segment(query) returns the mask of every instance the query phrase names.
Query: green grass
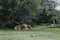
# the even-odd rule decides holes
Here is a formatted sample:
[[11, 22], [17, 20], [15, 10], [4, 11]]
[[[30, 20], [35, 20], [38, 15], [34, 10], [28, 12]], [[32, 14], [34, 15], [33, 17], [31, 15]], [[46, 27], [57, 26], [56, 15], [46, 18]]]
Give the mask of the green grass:
[[43, 31], [47, 32], [58, 33], [60, 34], [60, 28], [50, 28], [46, 26], [39, 26], [32, 28], [32, 31]]
[[21, 31], [9, 30], [0, 30], [0, 40], [60, 40], [60, 28], [48, 28], [45, 26], [39, 27], [41, 26], [35, 26], [37, 27], [33, 27], [30, 31]]

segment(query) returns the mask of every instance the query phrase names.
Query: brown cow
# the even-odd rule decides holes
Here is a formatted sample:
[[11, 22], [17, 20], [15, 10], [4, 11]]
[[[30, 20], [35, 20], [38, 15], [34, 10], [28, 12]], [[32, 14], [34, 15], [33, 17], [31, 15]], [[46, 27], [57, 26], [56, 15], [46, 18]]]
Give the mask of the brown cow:
[[14, 30], [27, 30], [31, 29], [31, 26], [26, 24], [22, 24], [24, 25], [16, 25], [14, 28]]

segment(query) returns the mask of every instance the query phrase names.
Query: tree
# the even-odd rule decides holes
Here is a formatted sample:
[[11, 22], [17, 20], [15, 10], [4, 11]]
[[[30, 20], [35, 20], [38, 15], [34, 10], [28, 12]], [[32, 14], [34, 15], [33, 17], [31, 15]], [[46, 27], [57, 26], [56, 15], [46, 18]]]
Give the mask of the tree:
[[32, 0], [2, 0], [1, 6], [3, 7], [0, 9], [1, 10], [0, 13], [1, 13], [0, 18], [1, 19], [0, 22], [4, 22], [5, 23], [1, 26], [4, 27], [9, 24], [9, 25], [16, 24], [20, 24], [24, 23], [31, 24], [31, 20], [33, 15], [31, 14], [35, 11], [32, 10], [35, 10], [36, 6], [34, 5], [36, 5], [35, 0], [30, 1]]
[[[52, 23], [50, 22], [54, 20], [53, 24], [54, 22], [56, 21], [52, 18], [56, 16], [54, 12], [55, 12], [55, 8], [57, 5], [55, 1], [51, 0], [41, 0], [40, 7], [41, 7], [40, 10], [39, 14], [37, 15], [38, 17], [38, 21], [37, 19], [38, 24], [43, 23]], [[50, 21], [51, 17], [53, 20]], [[48, 20], [48, 21], [47, 22], [47, 20]]]
[[[12, 27], [16, 26], [14, 25], [26, 23], [27, 24], [32, 24], [30, 25], [34, 24], [37, 25], [35, 24], [46, 23], [50, 23], [50, 19], [53, 19], [55, 23], [55, 21], [53, 17], [55, 17], [56, 16], [57, 18], [56, 14], [55, 10], [56, 12], [55, 8], [56, 6], [56, 2], [49, 0], [0, 0], [0, 22], [3, 22], [2, 25], [3, 23], [2, 27], [14, 28]], [[8, 27], [9, 24], [10, 27]], [[47, 20], [48, 20], [48, 21], [47, 22]]]

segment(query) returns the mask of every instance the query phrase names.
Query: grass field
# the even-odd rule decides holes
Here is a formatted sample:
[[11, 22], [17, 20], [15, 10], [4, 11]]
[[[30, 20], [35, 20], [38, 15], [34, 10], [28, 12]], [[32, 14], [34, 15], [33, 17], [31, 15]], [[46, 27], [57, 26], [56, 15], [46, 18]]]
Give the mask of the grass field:
[[29, 31], [21, 31], [9, 30], [0, 30], [0, 40], [60, 40], [60, 28], [48, 28], [45, 26], [42, 27], [38, 26], [33, 28]]

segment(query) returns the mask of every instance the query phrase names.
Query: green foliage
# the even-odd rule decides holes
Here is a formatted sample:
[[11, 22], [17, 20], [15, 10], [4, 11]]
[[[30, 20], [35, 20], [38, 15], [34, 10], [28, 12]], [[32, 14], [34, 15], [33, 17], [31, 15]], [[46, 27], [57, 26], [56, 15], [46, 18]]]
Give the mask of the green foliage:
[[[51, 1], [51, 0], [0, 0], [0, 22], [3, 22], [3, 23], [1, 23], [3, 28], [3, 27], [4, 24], [4, 28], [5, 26], [8, 27], [8, 26], [5, 25], [9, 25], [10, 27], [9, 28], [11, 27], [11, 28], [14, 26], [18, 24], [23, 24], [23, 23], [30, 24], [30, 25], [36, 25], [36, 24], [40, 24], [40, 23], [52, 23], [51, 21], [54, 20], [54, 22], [53, 23], [55, 23], [56, 18], [54, 18], [56, 16], [57, 18], [58, 14], [56, 15], [57, 12], [55, 12], [56, 10], [55, 11], [56, 3], [54, 1]], [[51, 19], [53, 19], [51, 20]], [[55, 19], [55, 20], [54, 19]], [[59, 19], [58, 19], [59, 20]], [[47, 21], [48, 20], [48, 21]], [[10, 26], [11, 25], [11, 26]], [[13, 25], [13, 26], [12, 25]], [[12, 27], [11, 26], [12, 26]]]

